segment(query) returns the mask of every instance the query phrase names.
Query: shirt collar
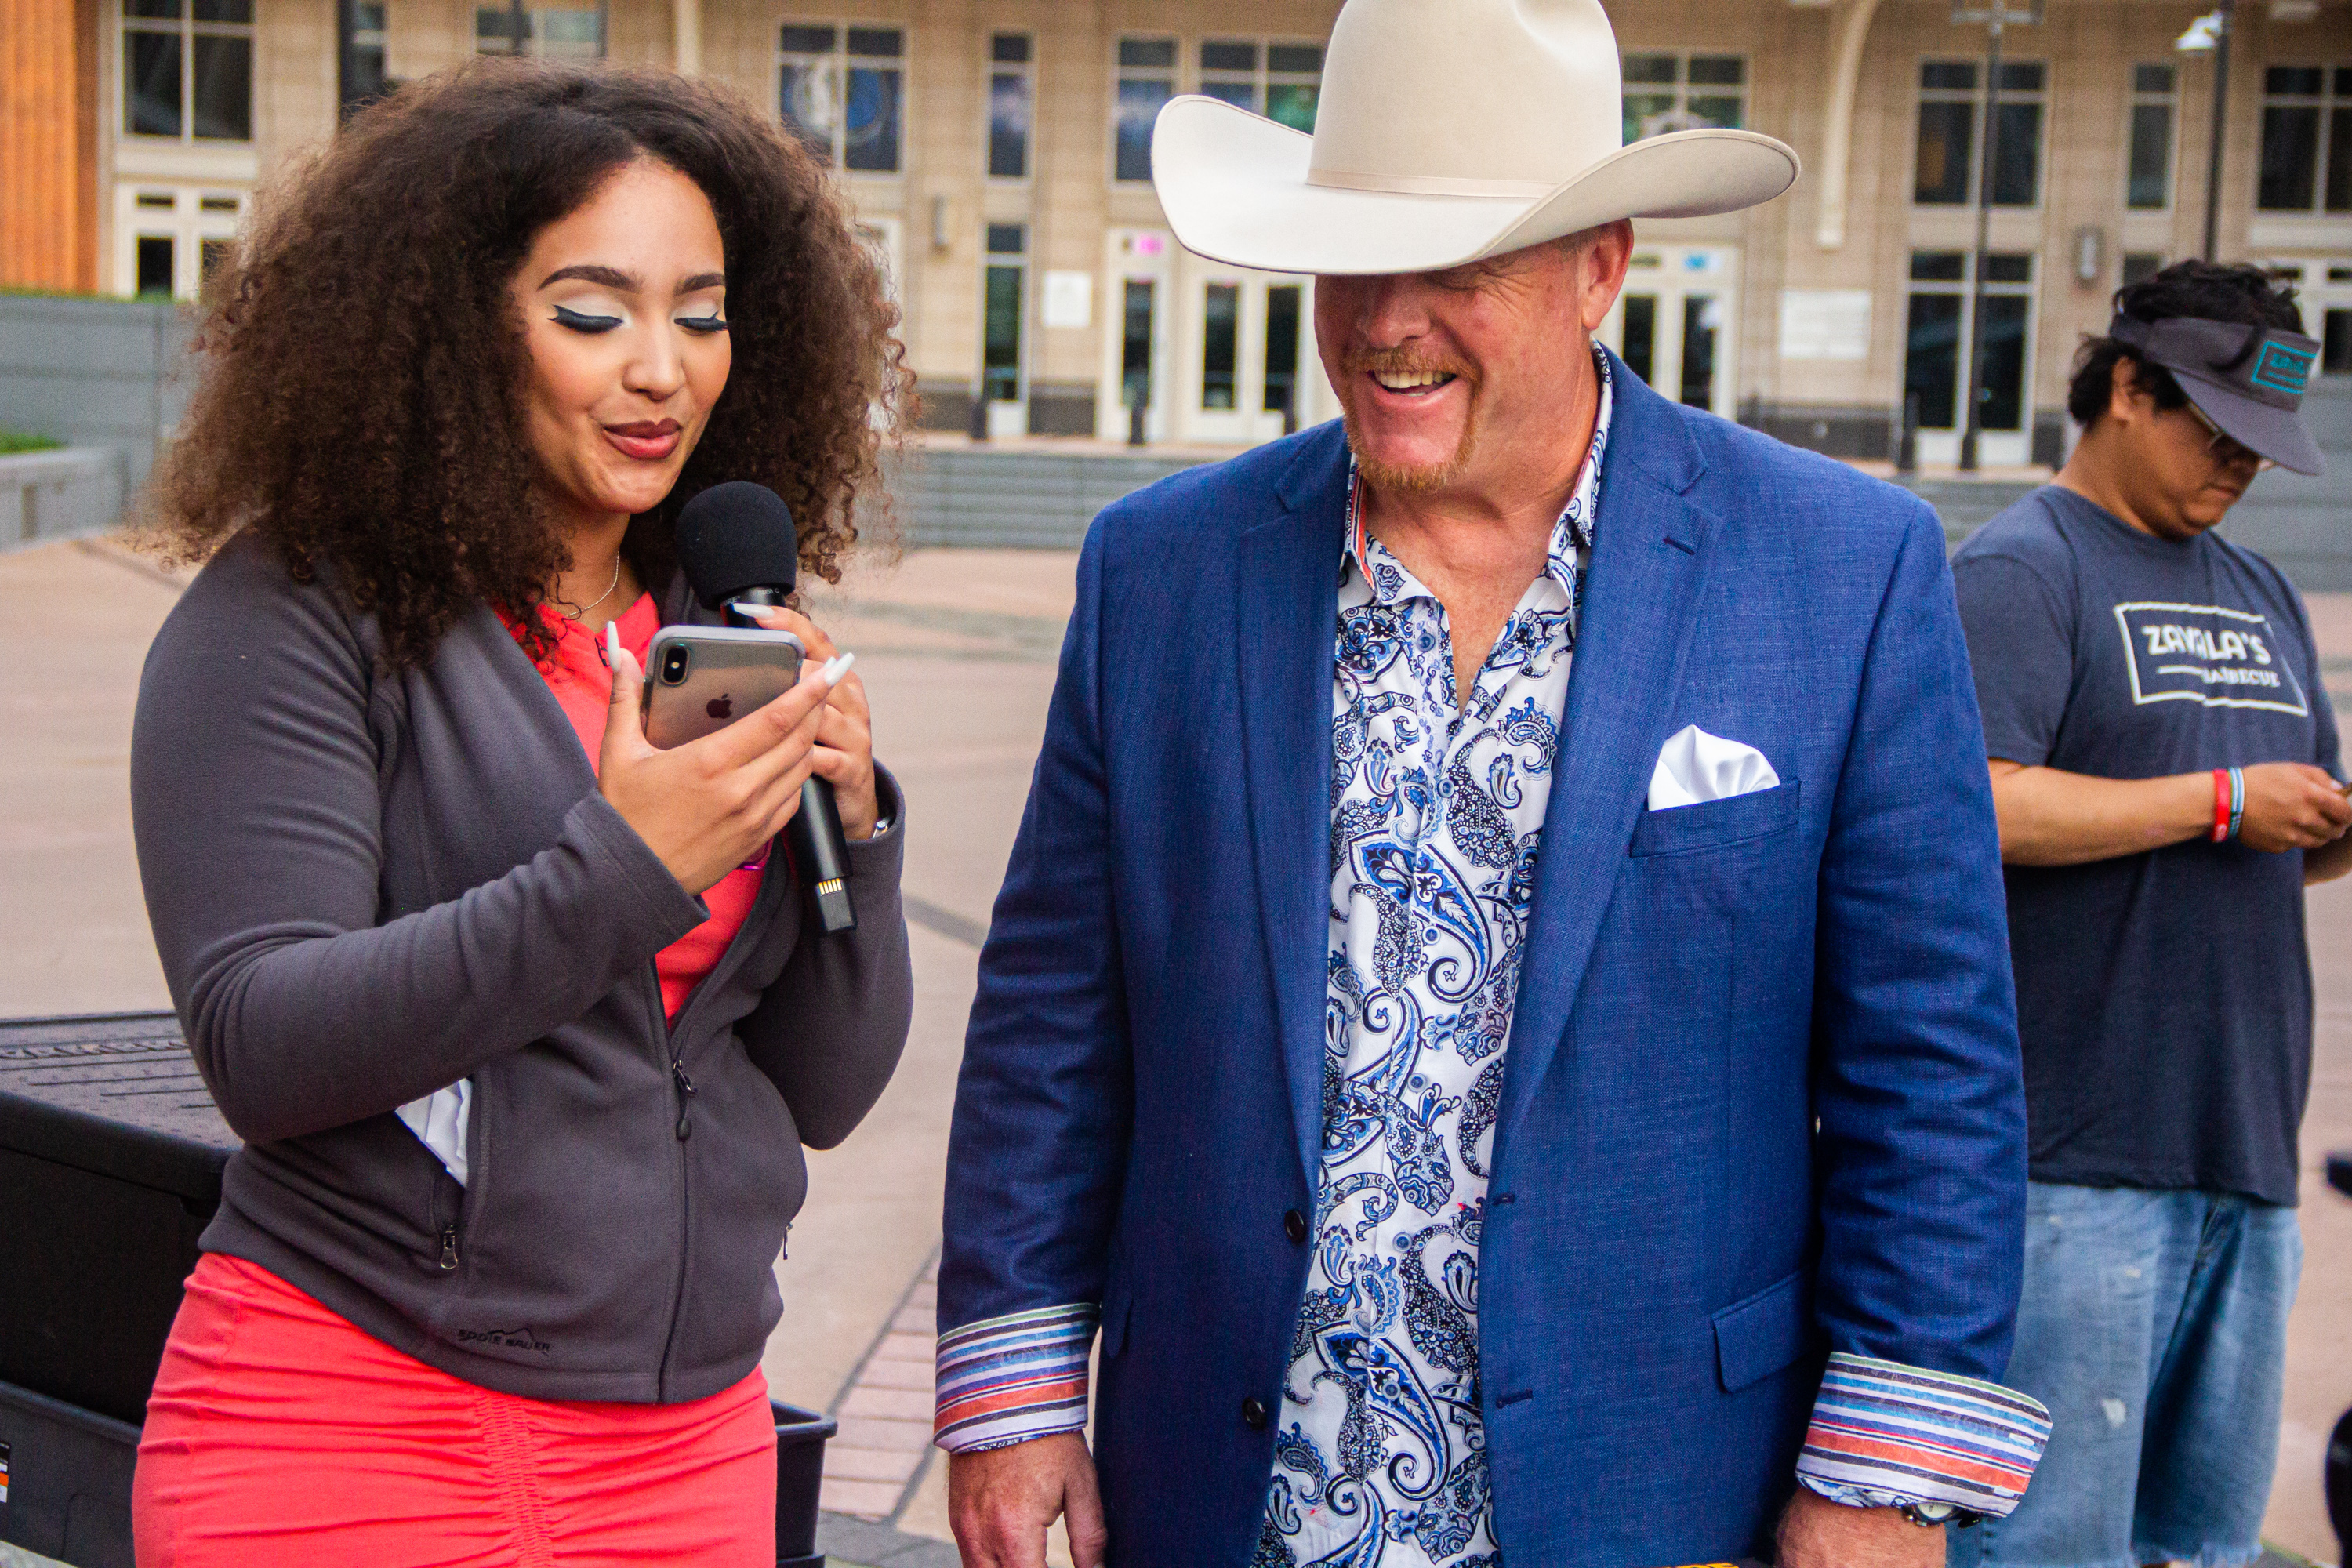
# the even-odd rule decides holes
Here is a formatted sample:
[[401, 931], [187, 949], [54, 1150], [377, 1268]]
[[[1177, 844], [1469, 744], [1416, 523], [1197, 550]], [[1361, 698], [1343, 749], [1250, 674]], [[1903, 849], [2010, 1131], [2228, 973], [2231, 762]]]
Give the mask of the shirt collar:
[[[1579, 552], [1591, 549], [1597, 518], [1597, 500], [1613, 405], [1612, 377], [1608, 354], [1596, 343], [1592, 352], [1599, 380], [1598, 405], [1592, 436], [1569, 499], [1552, 531], [1544, 574], [1573, 596]], [[1361, 503], [1361, 482], [1352, 453], [1349, 459], [1341, 578], [1350, 563], [1372, 585], [1377, 602], [1391, 605], [1416, 593], [1424, 593], [1388, 550], [1366, 530]], [[1375, 563], [1387, 568], [1376, 573]]]

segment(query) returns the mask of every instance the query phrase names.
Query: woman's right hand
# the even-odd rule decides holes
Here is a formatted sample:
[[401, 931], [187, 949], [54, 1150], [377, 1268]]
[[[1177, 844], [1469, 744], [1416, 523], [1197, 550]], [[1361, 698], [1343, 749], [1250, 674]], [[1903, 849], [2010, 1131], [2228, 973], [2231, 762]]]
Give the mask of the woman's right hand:
[[644, 736], [639, 714], [643, 671], [607, 626], [606, 654], [614, 679], [599, 762], [599, 792], [656, 854], [688, 893], [697, 896], [755, 857], [793, 816], [803, 783], [813, 773], [814, 742], [832, 686], [818, 661], [805, 661], [796, 686], [721, 730], [667, 751], [655, 747]]

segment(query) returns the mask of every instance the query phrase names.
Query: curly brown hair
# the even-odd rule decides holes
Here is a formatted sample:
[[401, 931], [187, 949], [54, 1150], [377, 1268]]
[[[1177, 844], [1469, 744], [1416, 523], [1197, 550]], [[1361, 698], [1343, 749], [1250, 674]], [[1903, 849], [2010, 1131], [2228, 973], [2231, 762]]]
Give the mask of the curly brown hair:
[[147, 503], [151, 543], [175, 561], [203, 560], [239, 529], [252, 526], [305, 581], [324, 566], [358, 611], [374, 616], [394, 663], [416, 663], [474, 601], [526, 613], [568, 562], [568, 548], [538, 503], [519, 398], [528, 351], [508, 287], [540, 230], [582, 206], [619, 169], [647, 155], [678, 169], [710, 200], [725, 249], [732, 373], [671, 495], [632, 523], [625, 548], [643, 581], [659, 585], [672, 572], [671, 525], [682, 502], [713, 482], [751, 479], [782, 494], [798, 521], [801, 568], [834, 582], [858, 531], [859, 495], [878, 490], [880, 443], [904, 430], [914, 397], [893, 303], [827, 173], [804, 144], [730, 89], [669, 74], [486, 59], [401, 88], [284, 174], [213, 290], [196, 343], [202, 367], [193, 400]]

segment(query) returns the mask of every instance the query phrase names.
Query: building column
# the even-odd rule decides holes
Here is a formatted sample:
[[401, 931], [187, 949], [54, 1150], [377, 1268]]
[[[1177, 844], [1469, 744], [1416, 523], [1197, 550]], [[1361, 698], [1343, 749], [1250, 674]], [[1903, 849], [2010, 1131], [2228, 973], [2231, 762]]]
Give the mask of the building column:
[[699, 75], [702, 69], [702, 0], [672, 0], [674, 32], [674, 68], [683, 75]]
[[80, 11], [73, 0], [0, 0], [0, 286], [86, 290], [95, 286], [91, 215], [95, 206], [94, 174], [87, 154], [95, 132], [84, 66], [95, 42], [79, 39]]
[[1843, 0], [1835, 14], [1833, 39], [1827, 64], [1826, 100], [1827, 110], [1822, 160], [1818, 174], [1819, 207], [1815, 242], [1823, 249], [1841, 248], [1845, 236], [1853, 104], [1864, 45], [1879, 0]]

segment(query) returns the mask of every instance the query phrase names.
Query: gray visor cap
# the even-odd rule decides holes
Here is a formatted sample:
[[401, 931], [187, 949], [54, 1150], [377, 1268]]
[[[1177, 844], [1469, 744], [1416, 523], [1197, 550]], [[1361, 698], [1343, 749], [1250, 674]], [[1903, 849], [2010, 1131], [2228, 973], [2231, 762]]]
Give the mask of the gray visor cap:
[[2148, 322], [2118, 314], [2109, 327], [2108, 335], [2147, 362], [2172, 372], [2187, 395], [2215, 426], [2255, 453], [2297, 473], [2316, 476], [2324, 470], [2324, 459], [2298, 412], [2303, 394], [2317, 359], [2320, 344], [2307, 336], [2269, 326], [2180, 317]]

